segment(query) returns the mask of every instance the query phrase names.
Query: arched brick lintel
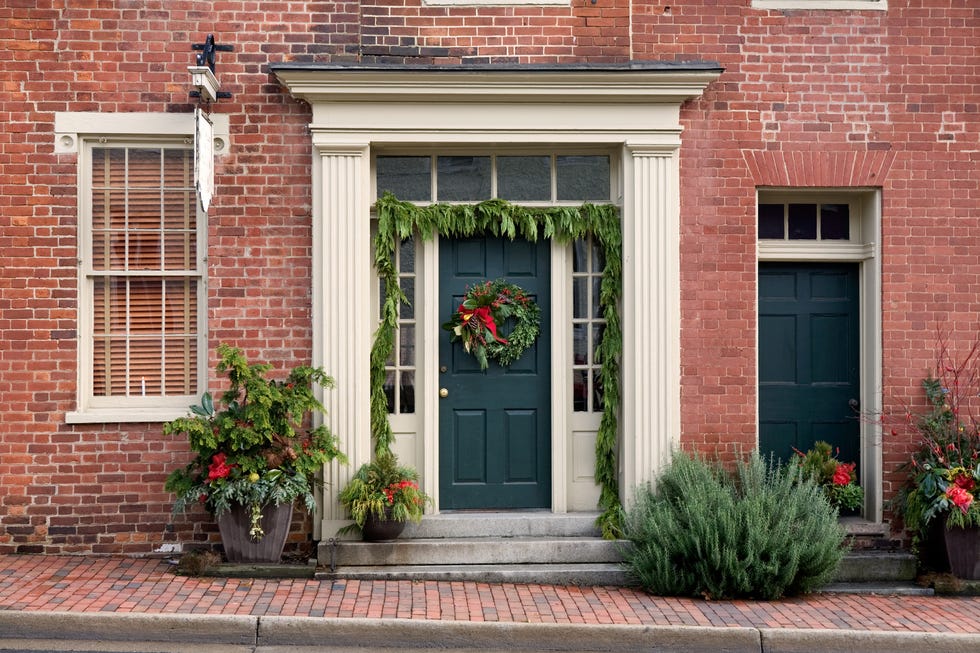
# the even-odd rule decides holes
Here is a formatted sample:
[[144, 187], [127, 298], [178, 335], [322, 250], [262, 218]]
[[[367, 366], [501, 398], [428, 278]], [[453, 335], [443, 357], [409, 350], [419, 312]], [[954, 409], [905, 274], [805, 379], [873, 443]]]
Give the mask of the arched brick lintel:
[[882, 186], [895, 157], [892, 150], [830, 152], [820, 151], [786, 151], [744, 150], [743, 154], [746, 164], [756, 186], [794, 187], [865, 187]]

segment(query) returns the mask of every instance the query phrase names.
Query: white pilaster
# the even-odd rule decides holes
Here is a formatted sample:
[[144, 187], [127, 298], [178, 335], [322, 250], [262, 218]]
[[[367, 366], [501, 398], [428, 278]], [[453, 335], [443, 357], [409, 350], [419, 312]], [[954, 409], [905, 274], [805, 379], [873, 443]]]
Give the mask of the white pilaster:
[[627, 144], [625, 159], [626, 183], [623, 222], [623, 340], [621, 440], [622, 444], [620, 489], [624, 502], [630, 502], [635, 485], [651, 480], [667, 461], [680, 436], [680, 352], [679, 237], [678, 142], [676, 146]]
[[349, 466], [333, 462], [325, 468], [320, 538], [332, 538], [339, 527], [348, 523], [336, 497], [360, 465], [370, 459], [371, 444], [369, 398], [370, 394], [370, 350], [372, 333], [370, 292], [371, 266], [370, 247], [369, 148], [367, 144], [339, 145], [322, 142], [314, 133], [313, 200], [313, 364], [324, 368], [336, 380], [336, 389], [325, 393], [323, 398], [327, 413], [326, 422], [340, 442], [340, 448], [349, 458]]

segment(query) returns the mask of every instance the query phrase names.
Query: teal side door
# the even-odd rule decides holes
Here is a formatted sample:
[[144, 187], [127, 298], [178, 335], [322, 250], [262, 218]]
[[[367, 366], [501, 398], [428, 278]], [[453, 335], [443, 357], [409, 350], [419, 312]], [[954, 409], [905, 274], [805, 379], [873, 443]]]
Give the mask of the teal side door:
[[806, 264], [764, 263], [759, 266], [759, 353], [760, 451], [764, 456], [771, 453], [784, 461], [791, 459], [795, 449], [806, 452], [816, 440], [824, 440], [839, 448], [839, 460], [857, 463], [860, 459], [860, 427], [857, 410], [859, 394], [859, 324], [858, 269], [856, 264]]
[[535, 345], [528, 349], [518, 361], [506, 368], [491, 360], [488, 370], [481, 370], [475, 358], [464, 351], [460, 342], [450, 343], [448, 331], [440, 329], [439, 364], [440, 388], [446, 391], [440, 399], [440, 506], [442, 510], [542, 508], [550, 507], [551, 496], [550, 335], [550, 247], [547, 240], [536, 242], [489, 237], [440, 241], [440, 325], [450, 320], [465, 295], [468, 286], [499, 278], [524, 288], [541, 309], [541, 333]]

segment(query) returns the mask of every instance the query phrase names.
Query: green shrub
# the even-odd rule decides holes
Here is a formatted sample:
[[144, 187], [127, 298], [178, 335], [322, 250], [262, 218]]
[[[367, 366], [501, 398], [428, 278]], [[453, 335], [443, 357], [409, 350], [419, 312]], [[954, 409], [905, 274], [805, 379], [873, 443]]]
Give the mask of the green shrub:
[[656, 595], [693, 596], [716, 599], [741, 597], [767, 599], [808, 592], [831, 580], [844, 553], [844, 529], [837, 523], [837, 512], [829, 503], [822, 489], [810, 479], [801, 478], [798, 467], [781, 468], [753, 453], [747, 461], [739, 461], [731, 473], [719, 466], [685, 454], [677, 454], [653, 486], [640, 488], [625, 520], [626, 537], [632, 544], [625, 556], [628, 569], [645, 590]]

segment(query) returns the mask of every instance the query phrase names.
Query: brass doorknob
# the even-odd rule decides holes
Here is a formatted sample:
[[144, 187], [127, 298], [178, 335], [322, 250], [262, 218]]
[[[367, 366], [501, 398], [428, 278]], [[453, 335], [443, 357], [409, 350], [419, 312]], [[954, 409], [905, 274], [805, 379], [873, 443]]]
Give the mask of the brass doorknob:
[[449, 392], [447, 388], [441, 388], [439, 391], [439, 395], [441, 398], [445, 398], [449, 396]]

